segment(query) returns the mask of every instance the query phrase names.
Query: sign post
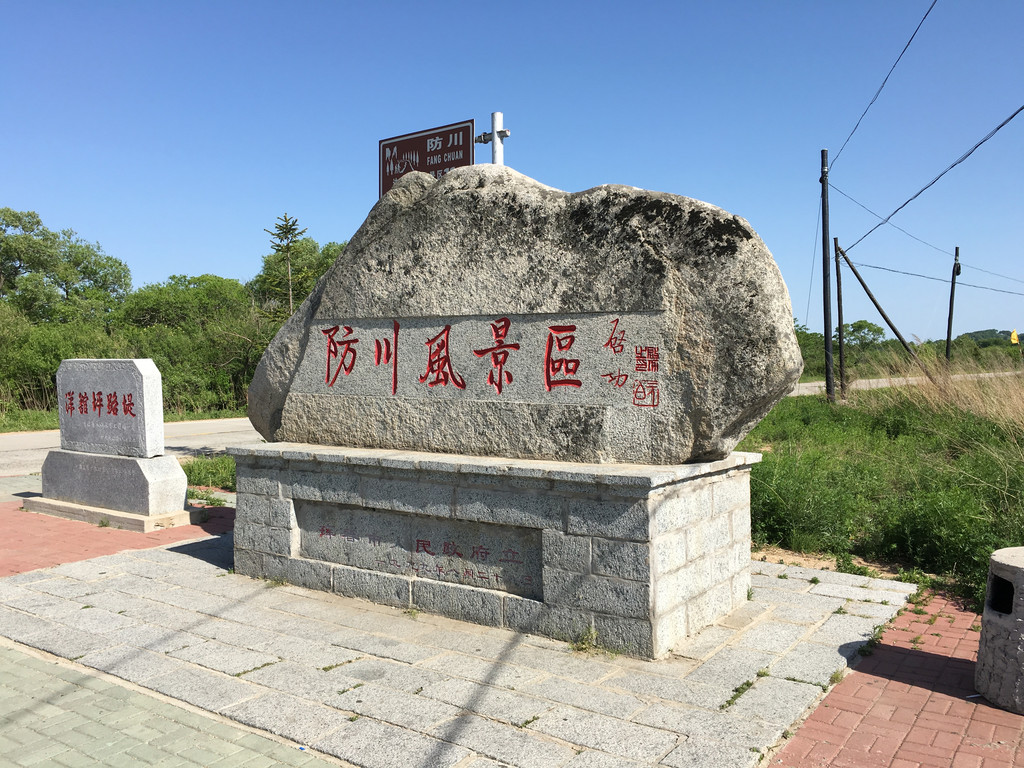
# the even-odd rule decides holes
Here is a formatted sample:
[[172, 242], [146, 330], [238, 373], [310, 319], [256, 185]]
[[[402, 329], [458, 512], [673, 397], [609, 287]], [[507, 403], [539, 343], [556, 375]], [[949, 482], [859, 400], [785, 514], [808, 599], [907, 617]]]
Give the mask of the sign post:
[[422, 171], [439, 178], [453, 168], [472, 165], [474, 161], [474, 120], [469, 120], [381, 140], [379, 144], [379, 193], [381, 197], [391, 189], [398, 178], [411, 171]]

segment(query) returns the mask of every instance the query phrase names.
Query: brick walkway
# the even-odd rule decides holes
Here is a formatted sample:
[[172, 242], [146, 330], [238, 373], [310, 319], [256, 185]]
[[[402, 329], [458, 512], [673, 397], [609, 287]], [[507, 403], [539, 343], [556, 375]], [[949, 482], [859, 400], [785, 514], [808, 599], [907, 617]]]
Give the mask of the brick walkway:
[[973, 676], [980, 634], [980, 616], [959, 608], [955, 602], [935, 594], [927, 604], [895, 618], [872, 655], [864, 659], [825, 699], [769, 764], [786, 768], [920, 768], [1010, 768], [1024, 765], [1024, 717], [993, 707], [974, 693]]
[[78, 521], [72, 521], [48, 515], [28, 512], [21, 509], [22, 501], [0, 502], [0, 577], [116, 553], [124, 550], [150, 548], [227, 532], [233, 528], [234, 509], [210, 507], [208, 523], [157, 531], [147, 534], [101, 527]]

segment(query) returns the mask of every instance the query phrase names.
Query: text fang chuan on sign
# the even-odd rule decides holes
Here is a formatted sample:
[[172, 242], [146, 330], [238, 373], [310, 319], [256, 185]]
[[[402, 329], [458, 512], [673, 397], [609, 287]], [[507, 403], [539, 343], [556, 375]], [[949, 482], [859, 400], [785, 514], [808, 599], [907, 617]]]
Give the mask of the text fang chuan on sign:
[[474, 120], [461, 122], [381, 140], [379, 144], [379, 193], [381, 197], [390, 190], [399, 177], [411, 171], [422, 171], [438, 179], [453, 168], [472, 165], [474, 161]]

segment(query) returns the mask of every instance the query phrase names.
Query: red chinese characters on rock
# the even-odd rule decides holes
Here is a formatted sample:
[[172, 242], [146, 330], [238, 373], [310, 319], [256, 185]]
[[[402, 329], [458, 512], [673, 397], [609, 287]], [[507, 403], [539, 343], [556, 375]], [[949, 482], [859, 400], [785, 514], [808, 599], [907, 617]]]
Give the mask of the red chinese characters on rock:
[[658, 347], [646, 346], [635, 346], [635, 372], [658, 372], [659, 352]]
[[633, 392], [632, 405], [640, 407], [655, 407], [659, 406], [660, 396], [659, 386], [657, 380], [641, 380], [636, 382]]
[[392, 395], [397, 394], [398, 374], [398, 339], [400, 327], [398, 321], [393, 321], [393, 333], [391, 339], [381, 339], [375, 340], [374, 365], [378, 367], [382, 364], [386, 365], [390, 364], [392, 368], [392, 374], [391, 391]]
[[438, 385], [445, 386], [450, 382], [458, 389], [466, 389], [465, 381], [454, 369], [451, 362], [449, 348], [449, 336], [451, 329], [450, 323], [438, 334], [424, 343], [428, 348], [428, 359], [425, 373], [418, 379], [420, 383], [425, 383], [431, 388]]
[[582, 387], [582, 381], [571, 377], [577, 374], [580, 363], [579, 359], [564, 357], [553, 357], [553, 352], [568, 352], [575, 342], [576, 325], [557, 325], [550, 326], [545, 350], [544, 363], [544, 384], [546, 391], [550, 392], [555, 387], [566, 386], [577, 388]]
[[619, 331], [618, 326], [621, 318], [616, 318], [610, 321], [612, 328], [609, 338], [602, 347], [611, 350], [613, 354], [619, 354], [623, 352], [625, 348], [624, 339], [625, 341], [625, 330]]
[[491, 330], [495, 345], [486, 349], [474, 350], [474, 353], [478, 358], [490, 354], [492, 369], [488, 372], [487, 383], [495, 388], [498, 395], [502, 394], [504, 384], [513, 382], [512, 374], [504, 369], [510, 352], [519, 350], [521, 346], [517, 343], [507, 344], [505, 340], [511, 323], [507, 317], [503, 317], [491, 323]]
[[[348, 326], [336, 326], [320, 331], [328, 338], [325, 383], [332, 388], [338, 376], [343, 370], [347, 377], [352, 371], [357, 357], [355, 347], [359, 340], [358, 338], [349, 338], [354, 330]], [[331, 364], [335, 358], [338, 362], [332, 377], [331, 373]], [[341, 339], [335, 339], [338, 331], [344, 328], [344, 333]]]
[[120, 399], [117, 392], [105, 393], [101, 391], [89, 392], [81, 392], [69, 391], [64, 393], [64, 412], [70, 418], [76, 415], [81, 416], [90, 416], [90, 406], [95, 417], [101, 419], [104, 415], [137, 418], [134, 408], [133, 393], [123, 394]]

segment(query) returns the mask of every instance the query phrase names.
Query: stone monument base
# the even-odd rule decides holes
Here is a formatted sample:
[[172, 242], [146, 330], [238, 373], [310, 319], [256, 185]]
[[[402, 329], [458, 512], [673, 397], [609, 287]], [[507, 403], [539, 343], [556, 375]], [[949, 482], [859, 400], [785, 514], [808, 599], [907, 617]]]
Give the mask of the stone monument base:
[[42, 498], [27, 499], [24, 506], [27, 510], [95, 523], [105, 519], [114, 527], [146, 531], [190, 523], [190, 514], [186, 509], [187, 479], [178, 461], [172, 456], [139, 458], [54, 449], [49, 452], [42, 468]]
[[604, 647], [647, 658], [656, 658], [748, 600], [750, 544], [749, 474], [758, 454], [735, 453], [717, 462], [671, 466], [569, 463], [278, 443], [228, 449], [237, 461], [237, 511], [234, 536], [236, 572], [466, 620], [570, 641], [584, 639]]
[[108, 525], [112, 528], [147, 533], [158, 530], [203, 522], [203, 510], [183, 510], [178, 512], [155, 515], [142, 515], [70, 502], [48, 499], [44, 497], [33, 497], [25, 500], [23, 506], [27, 511], [51, 515], [73, 520], [78, 520], [96, 525]]

